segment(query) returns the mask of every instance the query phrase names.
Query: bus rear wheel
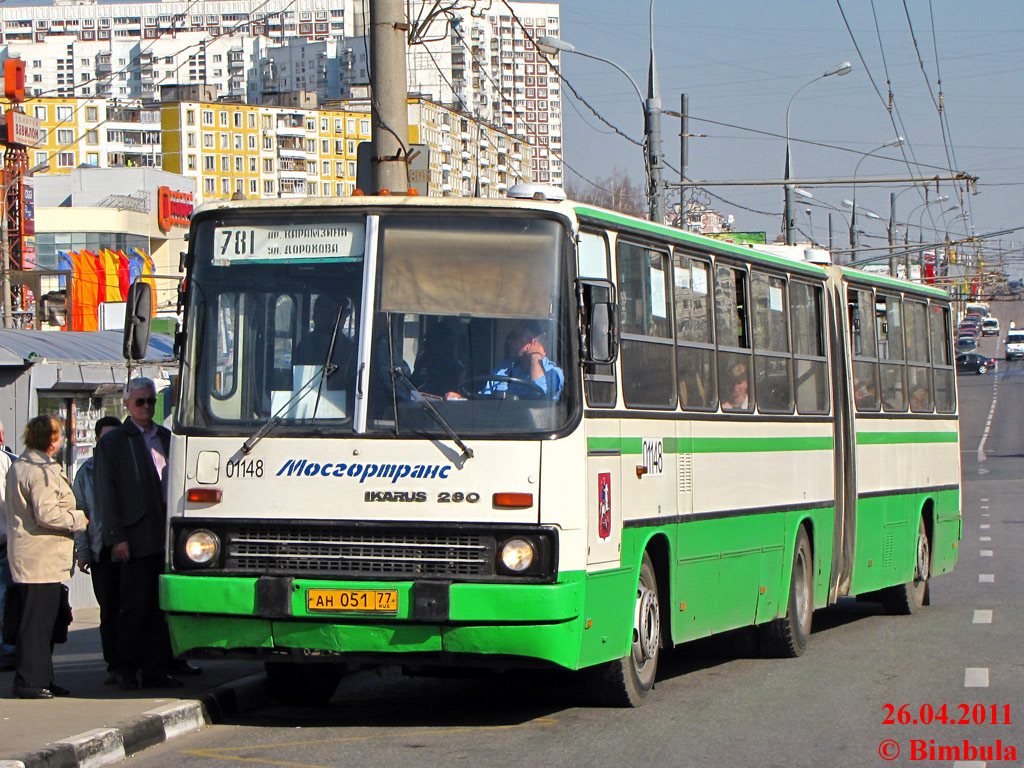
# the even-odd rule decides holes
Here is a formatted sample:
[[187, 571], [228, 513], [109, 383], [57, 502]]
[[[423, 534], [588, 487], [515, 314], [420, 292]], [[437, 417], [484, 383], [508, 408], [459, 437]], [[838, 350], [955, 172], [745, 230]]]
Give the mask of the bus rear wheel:
[[784, 617], [775, 619], [764, 626], [763, 637], [765, 648], [770, 655], [786, 658], [793, 658], [801, 656], [808, 645], [811, 628], [813, 609], [813, 560], [809, 538], [805, 529], [802, 525], [798, 531], [795, 543], [787, 612]]
[[928, 597], [930, 569], [930, 546], [923, 518], [919, 524], [915, 554], [915, 567], [913, 581], [888, 588], [882, 592], [882, 602], [888, 613], [895, 615], [910, 615], [917, 612], [928, 603]]
[[596, 698], [611, 706], [624, 707], [636, 707], [642, 704], [654, 686], [661, 645], [660, 605], [657, 583], [652, 561], [646, 552], [642, 561], [636, 592], [631, 650], [628, 656], [598, 666], [588, 671], [590, 687]]
[[279, 703], [303, 706], [321, 706], [326, 704], [332, 697], [343, 675], [345, 665], [326, 663], [309, 663], [309, 664], [267, 661], [265, 665], [267, 680], [266, 688], [269, 695]]

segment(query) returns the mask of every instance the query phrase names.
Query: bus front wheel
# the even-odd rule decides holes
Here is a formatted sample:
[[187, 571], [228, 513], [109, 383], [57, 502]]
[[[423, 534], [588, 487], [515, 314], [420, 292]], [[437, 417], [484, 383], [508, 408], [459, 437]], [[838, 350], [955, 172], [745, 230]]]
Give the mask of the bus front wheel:
[[267, 678], [266, 686], [268, 694], [279, 703], [304, 706], [323, 706], [332, 698], [344, 672], [344, 665], [327, 663], [311, 663], [307, 664], [269, 661], [265, 663]]
[[928, 597], [930, 569], [930, 546], [923, 518], [919, 524], [915, 553], [915, 565], [913, 581], [889, 588], [882, 591], [882, 602], [888, 613], [896, 615], [908, 615], [916, 613], [922, 607], [928, 603]]
[[801, 526], [798, 531], [795, 544], [787, 613], [784, 617], [775, 619], [764, 626], [764, 639], [767, 651], [772, 655], [787, 658], [801, 657], [808, 645], [813, 613], [813, 560], [809, 538], [805, 528]]
[[646, 552], [642, 561], [636, 592], [631, 650], [628, 656], [598, 666], [589, 671], [591, 689], [597, 698], [612, 706], [625, 707], [636, 707], [642, 704], [654, 686], [661, 645], [660, 605], [658, 587], [652, 562]]

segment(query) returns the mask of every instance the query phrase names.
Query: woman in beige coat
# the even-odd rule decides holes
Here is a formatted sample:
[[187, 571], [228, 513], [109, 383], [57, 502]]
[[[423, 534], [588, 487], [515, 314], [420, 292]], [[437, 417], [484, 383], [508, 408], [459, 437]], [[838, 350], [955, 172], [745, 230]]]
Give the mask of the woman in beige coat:
[[83, 512], [77, 508], [72, 489], [59, 463], [52, 458], [60, 449], [63, 439], [62, 423], [52, 416], [44, 414], [31, 419], [26, 426], [24, 436], [25, 450], [8, 472], [5, 485], [9, 560], [16, 589], [21, 590], [23, 610], [18, 629], [13, 695], [20, 698], [45, 699], [70, 693], [53, 681], [52, 636], [61, 598], [61, 582], [70, 578], [74, 551], [73, 533], [86, 529], [87, 520]]

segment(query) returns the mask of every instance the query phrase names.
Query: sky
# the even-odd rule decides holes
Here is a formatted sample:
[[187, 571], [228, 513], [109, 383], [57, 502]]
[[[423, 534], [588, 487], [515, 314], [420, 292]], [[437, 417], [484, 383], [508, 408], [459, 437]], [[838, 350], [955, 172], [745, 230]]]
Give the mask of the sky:
[[[690, 138], [687, 177], [697, 180], [781, 179], [784, 171], [786, 106], [799, 88], [843, 60], [854, 64], [851, 74], [818, 79], [796, 95], [789, 113], [793, 178], [844, 178], [872, 176], [920, 177], [957, 170], [979, 177], [976, 188], [944, 182], [930, 185], [928, 202], [947, 194], [950, 199], [925, 205], [924, 189], [909, 182], [857, 186], [858, 223], [862, 244], [884, 245], [892, 192], [897, 192], [896, 221], [908, 223], [911, 241], [987, 234], [1024, 225], [1024, 5], [1018, 0], [838, 0], [787, 0], [783, 2], [654, 0], [654, 43], [664, 110], [680, 111], [680, 93], [689, 94], [690, 133], [707, 136]], [[628, 71], [646, 94], [649, 43], [648, 0], [562, 0], [560, 37], [584, 52], [610, 59]], [[581, 184], [576, 172], [594, 182], [624, 171], [637, 184], [645, 180], [642, 150], [605, 127], [563, 88], [563, 129], [566, 178]], [[635, 91], [623, 75], [606, 64], [563, 52], [561, 74], [606, 119], [634, 139], [643, 139], [643, 112]], [[769, 243], [782, 231], [782, 186], [707, 187], [729, 203], [697, 192], [697, 199], [734, 218], [734, 229], [766, 231]], [[828, 215], [832, 212], [835, 248], [849, 247], [849, 210], [841, 201], [853, 198], [853, 187], [807, 187], [815, 199], [797, 198], [796, 224], [807, 238], [828, 245]], [[662, 123], [666, 161], [678, 170], [680, 119], [664, 115]], [[1022, 229], [987, 242], [990, 254], [998, 248], [1021, 259]], [[946, 136], [936, 106], [940, 77]], [[875, 149], [904, 135], [901, 148]], [[887, 79], [891, 84], [895, 109], [889, 113]], [[669, 170], [667, 180], [678, 183], [679, 173]], [[946, 211], [960, 201], [963, 189], [963, 208]]]

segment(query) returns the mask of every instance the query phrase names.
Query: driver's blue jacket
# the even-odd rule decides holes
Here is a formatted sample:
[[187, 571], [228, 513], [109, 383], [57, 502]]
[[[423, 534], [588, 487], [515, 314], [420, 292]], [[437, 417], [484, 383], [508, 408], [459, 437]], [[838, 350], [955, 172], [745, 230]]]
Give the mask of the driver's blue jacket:
[[[531, 381], [545, 393], [547, 399], [558, 400], [564, 384], [564, 372], [549, 359], [545, 357], [540, 361], [545, 374], [541, 378]], [[527, 398], [531, 397], [538, 398], [542, 396], [532, 387], [504, 381], [488, 381], [480, 393], [485, 395], [500, 392], [508, 391], [518, 396]], [[494, 372], [494, 376], [501, 376], [530, 381], [530, 372], [521, 365], [519, 359], [515, 358], [502, 362]]]

